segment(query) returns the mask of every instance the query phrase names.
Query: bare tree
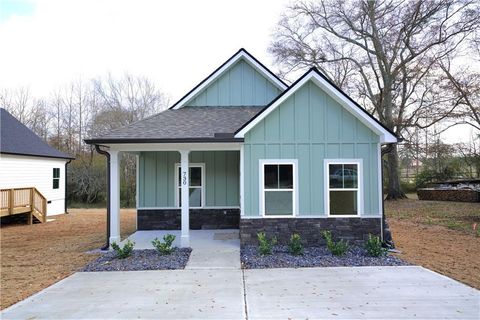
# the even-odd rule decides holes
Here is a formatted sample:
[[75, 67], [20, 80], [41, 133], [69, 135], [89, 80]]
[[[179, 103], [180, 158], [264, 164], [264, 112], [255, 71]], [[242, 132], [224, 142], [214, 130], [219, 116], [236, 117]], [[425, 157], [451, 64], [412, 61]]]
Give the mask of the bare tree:
[[[451, 110], [436, 90], [438, 86], [432, 86], [438, 76], [437, 62], [454, 53], [461, 44], [478, 28], [480, 23], [479, 4], [472, 0], [419, 0], [415, 1], [395, 0], [373, 1], [342, 1], [338, 0], [308, 1], [304, 0], [292, 5], [280, 21], [270, 49], [281, 69], [290, 72], [312, 66], [316, 66], [332, 80], [340, 85], [356, 98], [365, 99], [366, 108], [400, 137], [406, 127], [413, 126], [427, 127], [445, 118]], [[406, 197], [400, 187], [397, 147], [392, 145], [387, 156], [388, 194], [386, 199], [396, 199]], [[339, 81], [339, 70], [349, 70], [343, 72], [345, 80]]]
[[458, 71], [453, 71], [451, 61], [450, 59], [444, 62], [440, 65], [448, 82], [445, 88], [444, 94], [446, 92], [450, 94], [455, 102], [456, 108], [452, 114], [454, 122], [452, 125], [462, 124], [466, 124], [471, 126], [477, 130], [480, 130], [480, 73], [472, 70], [467, 66], [462, 66]]
[[110, 74], [104, 79], [101, 78], [94, 80], [94, 90], [99, 99], [99, 104], [102, 104], [102, 113], [108, 113], [112, 121], [110, 126], [122, 126], [137, 121], [160, 111], [166, 107], [168, 101], [165, 95], [159, 91], [151, 81], [144, 77], [137, 77], [127, 73], [122, 78], [116, 79]]

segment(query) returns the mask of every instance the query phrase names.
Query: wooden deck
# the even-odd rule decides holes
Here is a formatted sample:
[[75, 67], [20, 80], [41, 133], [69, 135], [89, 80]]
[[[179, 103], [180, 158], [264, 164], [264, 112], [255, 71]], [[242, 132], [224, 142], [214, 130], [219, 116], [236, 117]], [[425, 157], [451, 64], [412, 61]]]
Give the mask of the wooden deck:
[[0, 189], [0, 217], [22, 214], [29, 214], [28, 224], [32, 224], [34, 218], [41, 222], [46, 222], [47, 208], [47, 199], [34, 187], [29, 187], [26, 188]]

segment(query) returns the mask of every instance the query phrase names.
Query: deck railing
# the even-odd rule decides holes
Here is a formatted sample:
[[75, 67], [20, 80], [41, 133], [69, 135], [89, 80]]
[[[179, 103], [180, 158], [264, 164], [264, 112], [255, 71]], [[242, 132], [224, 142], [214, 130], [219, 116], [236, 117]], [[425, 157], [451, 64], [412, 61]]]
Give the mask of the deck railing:
[[0, 215], [1, 217], [19, 214], [29, 213], [29, 223], [32, 223], [34, 217], [41, 222], [46, 222], [47, 208], [47, 199], [34, 187], [30, 187], [26, 188], [0, 189]]

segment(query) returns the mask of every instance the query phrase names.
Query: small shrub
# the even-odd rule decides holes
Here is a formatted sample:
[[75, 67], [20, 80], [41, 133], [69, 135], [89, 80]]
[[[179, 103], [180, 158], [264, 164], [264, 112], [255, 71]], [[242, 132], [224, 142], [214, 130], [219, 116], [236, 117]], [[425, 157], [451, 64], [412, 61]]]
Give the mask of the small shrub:
[[128, 239], [122, 248], [115, 242], [114, 241], [111, 245], [116, 254], [117, 258], [123, 259], [128, 257], [132, 254], [135, 243], [133, 242]]
[[166, 234], [163, 238], [163, 242], [157, 238], [156, 238], [151, 242], [159, 254], [163, 255], [167, 255], [171, 254], [174, 250], [175, 249], [172, 245], [176, 237], [174, 235], [170, 234]]
[[330, 231], [323, 231], [322, 234], [326, 241], [328, 250], [334, 255], [336, 256], [340, 256], [345, 255], [349, 248], [348, 242], [343, 240], [343, 239], [337, 242], [334, 242]]
[[293, 255], [303, 255], [303, 246], [301, 242], [301, 238], [299, 234], [295, 233], [293, 233], [290, 238], [289, 245], [288, 244], [289, 253]]
[[368, 254], [373, 257], [378, 257], [386, 254], [386, 249], [382, 247], [382, 244], [379, 237], [368, 234], [368, 239], [365, 244], [365, 248]]
[[277, 240], [275, 236], [270, 239], [272, 240], [268, 240], [266, 236], [265, 232], [260, 232], [256, 234], [259, 242], [259, 246], [258, 249], [260, 254], [263, 255], [269, 255], [272, 253], [272, 249], [275, 244], [276, 246]]

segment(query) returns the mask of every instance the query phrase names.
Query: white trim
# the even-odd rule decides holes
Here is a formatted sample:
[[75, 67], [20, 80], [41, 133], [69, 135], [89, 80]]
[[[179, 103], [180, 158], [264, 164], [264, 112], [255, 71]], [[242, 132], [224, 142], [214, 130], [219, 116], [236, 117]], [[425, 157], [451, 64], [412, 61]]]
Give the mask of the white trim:
[[378, 123], [362, 111], [341, 92], [316, 73], [316, 71], [312, 70], [303, 77], [304, 78], [292, 87], [288, 91], [272, 104], [263, 112], [235, 135], [235, 138], [243, 138], [245, 134], [255, 126], [268, 115], [306, 83], [311, 80], [319, 87], [346, 109], [353, 115], [378, 135], [380, 136], [380, 143], [393, 143], [397, 142], [397, 138], [389, 132]]
[[[201, 206], [199, 207], [191, 207], [191, 206], [188, 208], [195, 209], [202, 209], [206, 207], [204, 207], [205, 201], [205, 163], [189, 163], [189, 168], [194, 167], [200, 167], [201, 169], [201, 174], [202, 184], [200, 187], [196, 186], [191, 187], [193, 186], [188, 185], [188, 188], [200, 188], [201, 190]], [[175, 197], [175, 204], [177, 205], [178, 203], [179, 198], [179, 194], [181, 187], [182, 186], [178, 186], [178, 170], [181, 166], [180, 163], [175, 163], [174, 166], [174, 175]], [[174, 208], [179, 209], [181, 206], [175, 206], [177, 207]]]
[[[265, 218], [277, 218], [294, 217], [298, 216], [298, 159], [259, 159], [259, 211], [261, 216]], [[272, 192], [277, 191], [292, 191], [292, 215], [265, 215], [265, 205], [264, 172], [264, 165], [272, 165], [291, 164], [293, 167], [293, 189], [287, 189], [267, 190]]]
[[288, 87], [280, 81], [275, 77], [266, 69], [253, 59], [244, 51], [240, 50], [237, 54], [232, 57], [229, 62], [224, 65], [214, 73], [208, 77], [205, 81], [186, 96], [176, 103], [174, 110], [184, 107], [187, 103], [203, 90], [207, 87], [218, 78], [222, 76], [228, 69], [238, 61], [242, 59], [264, 76], [273, 84], [282, 91]]
[[239, 170], [240, 176], [239, 178], [240, 182], [240, 215], [243, 216], [244, 214], [244, 175], [245, 177], [244, 168], [244, 161], [245, 163], [244, 154], [244, 145], [242, 145], [240, 149], [240, 162], [239, 166], [240, 166]]
[[141, 143], [119, 144], [102, 144], [108, 146], [110, 150], [129, 152], [152, 151], [179, 151], [183, 150], [196, 151], [239, 151], [243, 143], [239, 142], [240, 143], [232, 143]]
[[[238, 206], [203, 206], [205, 207], [197, 208], [189, 208], [192, 209], [236, 209], [240, 209], [240, 207]], [[176, 210], [181, 209], [178, 207], [139, 207], [138, 210]]]
[[[363, 183], [363, 159], [324, 159], [324, 209], [328, 217], [337, 218], [347, 217], [345, 218], [359, 217], [363, 217], [364, 209], [364, 199], [363, 192], [364, 188]], [[329, 180], [329, 164], [353, 164], [357, 165], [358, 170], [357, 181], [357, 188], [353, 188], [333, 189], [334, 192], [336, 190], [341, 191], [357, 191], [357, 209], [358, 213], [355, 215], [330, 215], [330, 193]]]

